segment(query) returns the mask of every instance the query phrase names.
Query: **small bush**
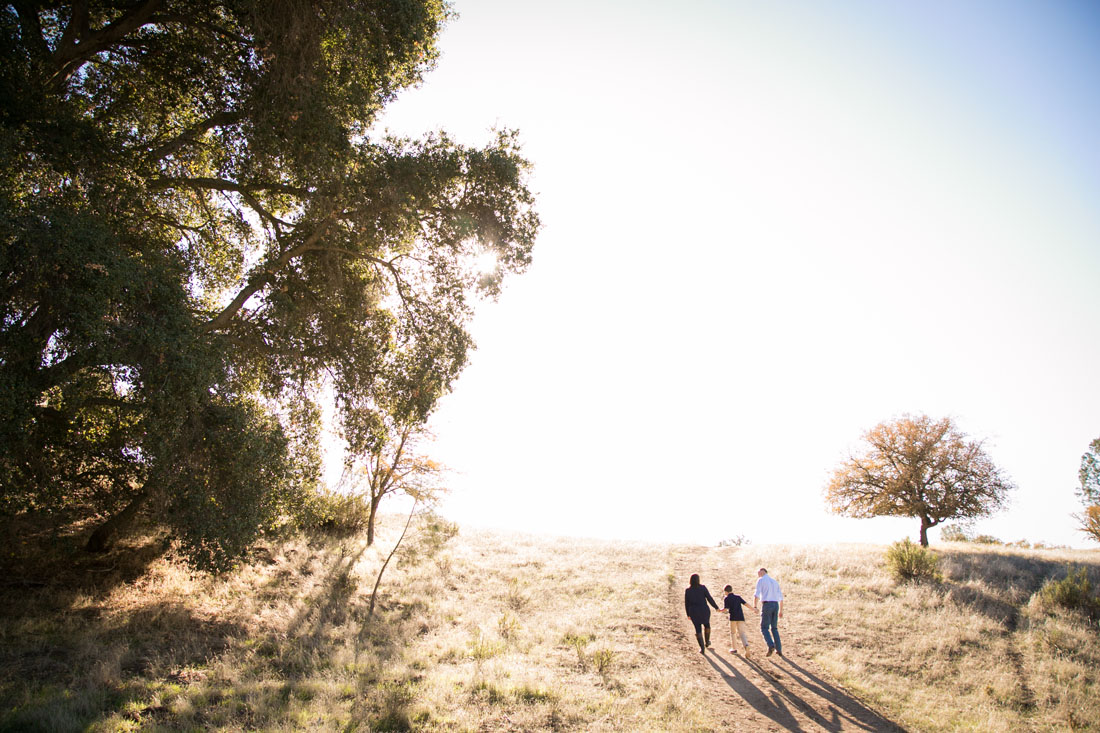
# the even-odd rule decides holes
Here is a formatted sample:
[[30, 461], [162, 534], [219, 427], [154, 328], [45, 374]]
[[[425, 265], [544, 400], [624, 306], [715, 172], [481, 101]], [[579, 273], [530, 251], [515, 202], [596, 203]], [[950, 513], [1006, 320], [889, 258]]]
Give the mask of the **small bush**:
[[1093, 621], [1100, 620], [1100, 599], [1094, 593], [1086, 568], [1080, 567], [1076, 569], [1068, 566], [1066, 577], [1060, 580], [1048, 579], [1039, 591], [1039, 595], [1044, 604], [1048, 606], [1056, 606], [1073, 611], [1082, 613]]
[[937, 582], [943, 579], [939, 571], [939, 558], [931, 551], [926, 548], [912, 542], [907, 538], [902, 541], [893, 543], [888, 549], [885, 556], [888, 567], [899, 582], [928, 580]]
[[594, 640], [594, 636], [590, 634], [574, 634], [566, 634], [563, 640], [565, 644], [574, 648], [578, 657], [578, 663], [582, 669], [587, 669], [588, 659], [585, 653], [585, 649], [590, 642]]
[[337, 537], [346, 537], [365, 531], [369, 520], [370, 508], [368, 500], [360, 494], [341, 494], [323, 488], [306, 498], [300, 511], [299, 521], [303, 530], [320, 532]]
[[591, 660], [597, 672], [602, 676], [606, 676], [610, 671], [614, 658], [614, 654], [613, 650], [604, 648], [596, 650], [592, 653]]
[[481, 634], [480, 629], [475, 629], [474, 636], [469, 643], [470, 656], [479, 664], [484, 661], [501, 654], [505, 649], [505, 644], [500, 641], [496, 641], [484, 638]]
[[963, 527], [956, 525], [946, 525], [941, 528], [940, 533], [941, 540], [947, 542], [967, 542], [972, 540]]

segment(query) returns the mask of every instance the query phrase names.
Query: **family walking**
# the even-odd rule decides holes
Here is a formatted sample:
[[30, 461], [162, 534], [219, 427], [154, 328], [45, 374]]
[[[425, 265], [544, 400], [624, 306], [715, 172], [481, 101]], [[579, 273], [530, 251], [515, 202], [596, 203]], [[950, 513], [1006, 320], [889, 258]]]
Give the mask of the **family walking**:
[[[745, 618], [742, 606], [748, 606], [748, 602], [733, 592], [732, 586], [726, 584], [723, 608], [719, 608], [706, 587], [701, 583], [699, 574], [692, 574], [684, 598], [686, 612], [693, 624], [701, 653], [705, 654], [707, 648], [711, 646], [710, 608], [729, 614], [731, 647], [729, 652], [737, 654], [735, 635], [740, 638], [746, 657], [749, 657], [749, 643], [745, 628]], [[765, 568], [759, 568], [752, 607], [761, 617], [761, 632], [768, 648], [767, 657], [777, 652], [782, 658], [783, 654], [778, 628], [778, 620], [782, 618], [783, 596], [778, 582], [770, 576]], [[758, 601], [761, 607], [757, 609]]]

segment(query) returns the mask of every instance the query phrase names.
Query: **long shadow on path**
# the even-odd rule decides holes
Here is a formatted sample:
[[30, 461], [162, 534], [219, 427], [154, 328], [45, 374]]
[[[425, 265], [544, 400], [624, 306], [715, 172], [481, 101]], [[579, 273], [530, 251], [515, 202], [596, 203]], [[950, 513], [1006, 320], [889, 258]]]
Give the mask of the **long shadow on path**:
[[[758, 687], [728, 661], [717, 656], [707, 654], [706, 659], [736, 693], [758, 712], [777, 723], [787, 730], [800, 732], [804, 730], [785, 704], [783, 698], [774, 694], [770, 696]], [[716, 658], [723, 663], [717, 664]]]
[[[833, 686], [786, 658], [782, 669], [791, 679], [805, 690], [799, 692], [779, 679], [776, 673], [766, 667], [772, 663], [739, 658], [754, 670], [772, 689], [768, 692], [761, 690], [729, 661], [719, 656], [708, 656], [708, 660], [733, 690], [755, 709], [789, 731], [803, 731], [802, 725], [792, 712], [792, 707], [815, 724], [828, 731], [860, 730], [869, 731], [885, 731], [905, 733], [905, 729], [867, 707], [850, 695]], [[808, 694], [819, 701], [817, 707], [802, 696]]]

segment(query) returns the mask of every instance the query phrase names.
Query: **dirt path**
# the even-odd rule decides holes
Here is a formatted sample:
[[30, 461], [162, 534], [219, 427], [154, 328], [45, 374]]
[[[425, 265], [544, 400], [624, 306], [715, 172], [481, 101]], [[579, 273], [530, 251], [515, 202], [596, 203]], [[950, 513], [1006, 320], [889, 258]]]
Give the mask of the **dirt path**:
[[[688, 675], [693, 675], [707, 690], [713, 690], [713, 701], [723, 721], [729, 721], [729, 730], [777, 731], [905, 731], [901, 727], [876, 712], [851, 694], [829, 683], [813, 663], [798, 656], [797, 641], [801, 630], [785, 618], [780, 624], [780, 633], [784, 640], [785, 657], [765, 657], [766, 648], [754, 615], [749, 616], [751, 659], [730, 652], [729, 626], [723, 614], [712, 614], [712, 647], [705, 656], [699, 653], [691, 623], [683, 612], [683, 588], [674, 583], [667, 596], [667, 612], [661, 618], [661, 636], [668, 653], [668, 663]], [[672, 559], [676, 579], [687, 579], [692, 572], [700, 572], [716, 600], [721, 603], [718, 568], [697, 567], [697, 555], [685, 549]]]

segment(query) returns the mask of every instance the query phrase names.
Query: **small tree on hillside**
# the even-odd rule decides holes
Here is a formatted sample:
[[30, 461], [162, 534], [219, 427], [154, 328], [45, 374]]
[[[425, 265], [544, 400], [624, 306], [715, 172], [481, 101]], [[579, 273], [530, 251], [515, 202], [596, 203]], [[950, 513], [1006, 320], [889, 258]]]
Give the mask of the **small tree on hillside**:
[[1088, 448], [1082, 457], [1079, 475], [1080, 481], [1080, 486], [1077, 492], [1084, 506], [1084, 512], [1077, 517], [1081, 520], [1081, 530], [1095, 540], [1100, 541], [1100, 437], [1091, 442]]
[[381, 439], [358, 455], [349, 454], [345, 470], [345, 480], [350, 481], [354, 490], [360, 492], [368, 500], [367, 544], [373, 546], [378, 509], [385, 497], [399, 493], [406, 494], [419, 504], [431, 505], [446, 489], [438, 482], [445, 467], [421, 453], [419, 446], [425, 435], [421, 426], [410, 423], [390, 423], [383, 428], [384, 434]]
[[987, 515], [1002, 507], [1013, 484], [983, 451], [982, 441], [970, 441], [949, 418], [934, 420], [924, 415], [906, 416], [877, 425], [862, 436], [866, 445], [858, 455], [852, 455], [836, 469], [825, 490], [826, 504], [836, 513], [853, 517], [900, 516], [920, 518], [920, 545], [928, 546], [927, 530], [949, 519], [966, 519]]

